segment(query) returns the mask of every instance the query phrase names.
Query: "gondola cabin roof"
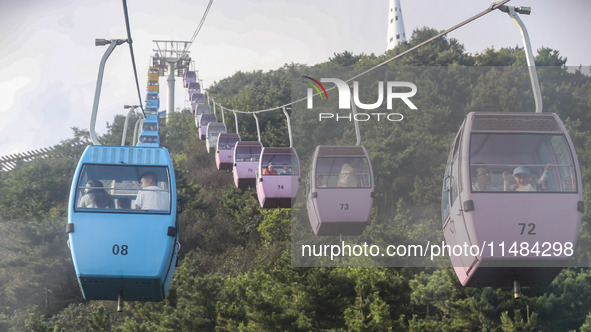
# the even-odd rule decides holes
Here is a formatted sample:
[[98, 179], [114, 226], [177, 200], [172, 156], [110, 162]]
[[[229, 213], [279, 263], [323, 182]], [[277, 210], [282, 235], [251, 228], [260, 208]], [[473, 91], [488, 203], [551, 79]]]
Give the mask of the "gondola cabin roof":
[[560, 120], [556, 114], [552, 113], [500, 113], [478, 112], [473, 112], [468, 114], [467, 119], [467, 123], [471, 123], [471, 132], [497, 132], [499, 133], [520, 132], [551, 133], [551, 134], [562, 133], [563, 129]]
[[214, 135], [217, 137], [221, 133], [225, 133], [227, 129], [225, 125], [225, 124], [217, 122], [209, 122], [207, 125], [207, 131], [208, 135]]
[[161, 147], [142, 147], [91, 145], [89, 145], [85, 150], [80, 160], [80, 164], [84, 163], [99, 164], [135, 165], [168, 165], [171, 163], [167, 148]]
[[264, 154], [273, 155], [283, 155], [288, 156], [295, 155], [295, 151], [290, 147], [265, 147], [263, 151]]
[[199, 92], [194, 92], [190, 94], [190, 98], [191, 102], [202, 104], [206, 103], [205, 102], [205, 95]]
[[335, 146], [321, 145], [317, 147], [317, 157], [365, 157], [367, 156], [366, 152], [364, 148], [360, 146]]
[[208, 105], [202, 104], [197, 104], [196, 110], [196, 115], [206, 114], [210, 114], [212, 113], [211, 109]]
[[202, 114], [199, 121], [208, 123], [213, 121], [217, 121], [217, 116], [212, 114]]
[[196, 79], [196, 72], [194, 71], [190, 71], [188, 70], [183, 74], [183, 78], [188, 82], [194, 82]]
[[[209, 124], [208, 122], [208, 127], [214, 130], [225, 129], [226, 129], [226, 125], [222, 123], [218, 122], [210, 122]], [[217, 116], [215, 119], [217, 120]]]
[[197, 82], [190, 82], [187, 87], [189, 91], [199, 92], [201, 91], [200, 84]]
[[220, 139], [224, 138], [225, 139], [235, 139], [240, 140], [240, 135], [237, 133], [220, 133], [219, 136]]
[[237, 142], [236, 143], [236, 148], [241, 147], [262, 147], [262, 143], [259, 141], [239, 141]]

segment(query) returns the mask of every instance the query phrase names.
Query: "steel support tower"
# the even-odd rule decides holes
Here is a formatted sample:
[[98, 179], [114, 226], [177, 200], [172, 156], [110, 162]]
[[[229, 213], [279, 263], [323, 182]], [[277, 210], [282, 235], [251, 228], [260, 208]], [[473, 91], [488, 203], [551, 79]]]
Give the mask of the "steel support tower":
[[154, 40], [154, 55], [152, 59], [153, 65], [154, 66], [159, 68], [159, 76], [163, 76], [167, 73], [167, 99], [166, 120], [174, 111], [175, 74], [176, 71], [176, 76], [182, 77], [184, 73], [189, 67], [191, 60], [188, 49], [191, 44], [191, 41]]

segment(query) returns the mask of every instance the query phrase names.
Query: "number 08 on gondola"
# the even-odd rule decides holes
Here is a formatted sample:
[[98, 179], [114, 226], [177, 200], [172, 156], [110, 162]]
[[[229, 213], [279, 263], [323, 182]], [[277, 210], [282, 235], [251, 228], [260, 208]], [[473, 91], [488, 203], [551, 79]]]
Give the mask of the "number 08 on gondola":
[[69, 201], [68, 242], [81, 291], [86, 300], [115, 300], [123, 298], [130, 301], [158, 301], [164, 298], [170, 285], [176, 263], [178, 244], [177, 202], [173, 168], [168, 151], [160, 147], [128, 147], [91, 145], [87, 147], [81, 158], [75, 173]]

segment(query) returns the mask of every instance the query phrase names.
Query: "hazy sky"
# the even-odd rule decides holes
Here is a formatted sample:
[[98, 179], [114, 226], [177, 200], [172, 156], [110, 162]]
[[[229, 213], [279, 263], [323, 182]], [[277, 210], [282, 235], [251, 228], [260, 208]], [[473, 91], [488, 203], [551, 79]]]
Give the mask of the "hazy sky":
[[[0, 132], [0, 156], [54, 145], [72, 136], [71, 127], [88, 128], [100, 60], [106, 48], [94, 46], [94, 38], [126, 38], [122, 3], [118, 0], [32, 0], [16, 1], [0, 0]], [[206, 87], [238, 71], [267, 70], [276, 69], [286, 63], [316, 64], [346, 50], [354, 53], [381, 54], [385, 51], [389, 0], [215, 0], [203, 27], [190, 49], [192, 58]], [[591, 0], [512, 0], [508, 5], [532, 7], [532, 15], [521, 16], [530, 34], [533, 48], [548, 47], [558, 50], [570, 66], [591, 65], [591, 44], [588, 34], [591, 29]], [[146, 93], [147, 70], [154, 45], [152, 40], [189, 40], [200, 20], [209, 0], [127, 0], [142, 98]], [[407, 36], [416, 28], [425, 26], [444, 30], [484, 10], [492, 4], [492, 0], [400, 0]], [[138, 104], [128, 45], [116, 47], [107, 63], [97, 121], [98, 135], [106, 131], [105, 125], [116, 114], [125, 114], [123, 104]], [[472, 54], [490, 48], [522, 46], [519, 30], [506, 14], [496, 11], [448, 35], [456, 39]], [[175, 103], [176, 108], [187, 106], [181, 79], [177, 79]], [[166, 79], [161, 77], [161, 109], [166, 106]]]

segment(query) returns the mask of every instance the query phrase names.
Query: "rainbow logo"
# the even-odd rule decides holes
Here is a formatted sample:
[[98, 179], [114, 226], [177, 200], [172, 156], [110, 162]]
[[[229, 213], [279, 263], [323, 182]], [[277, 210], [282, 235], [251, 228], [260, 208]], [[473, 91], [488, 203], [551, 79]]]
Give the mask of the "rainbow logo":
[[[326, 97], [326, 100], [328, 100], [328, 96], [326, 91], [322, 84], [317, 80], [311, 77], [307, 76], [302, 76], [302, 77], [310, 80], [317, 84], [317, 86], [312, 83], [312, 82], [304, 80], [303, 82], [309, 85], [317, 91], [321, 98], [321, 99], [324, 98], [322, 94], [322, 91], [324, 92], [324, 96]], [[321, 92], [320, 87], [322, 90]]]

